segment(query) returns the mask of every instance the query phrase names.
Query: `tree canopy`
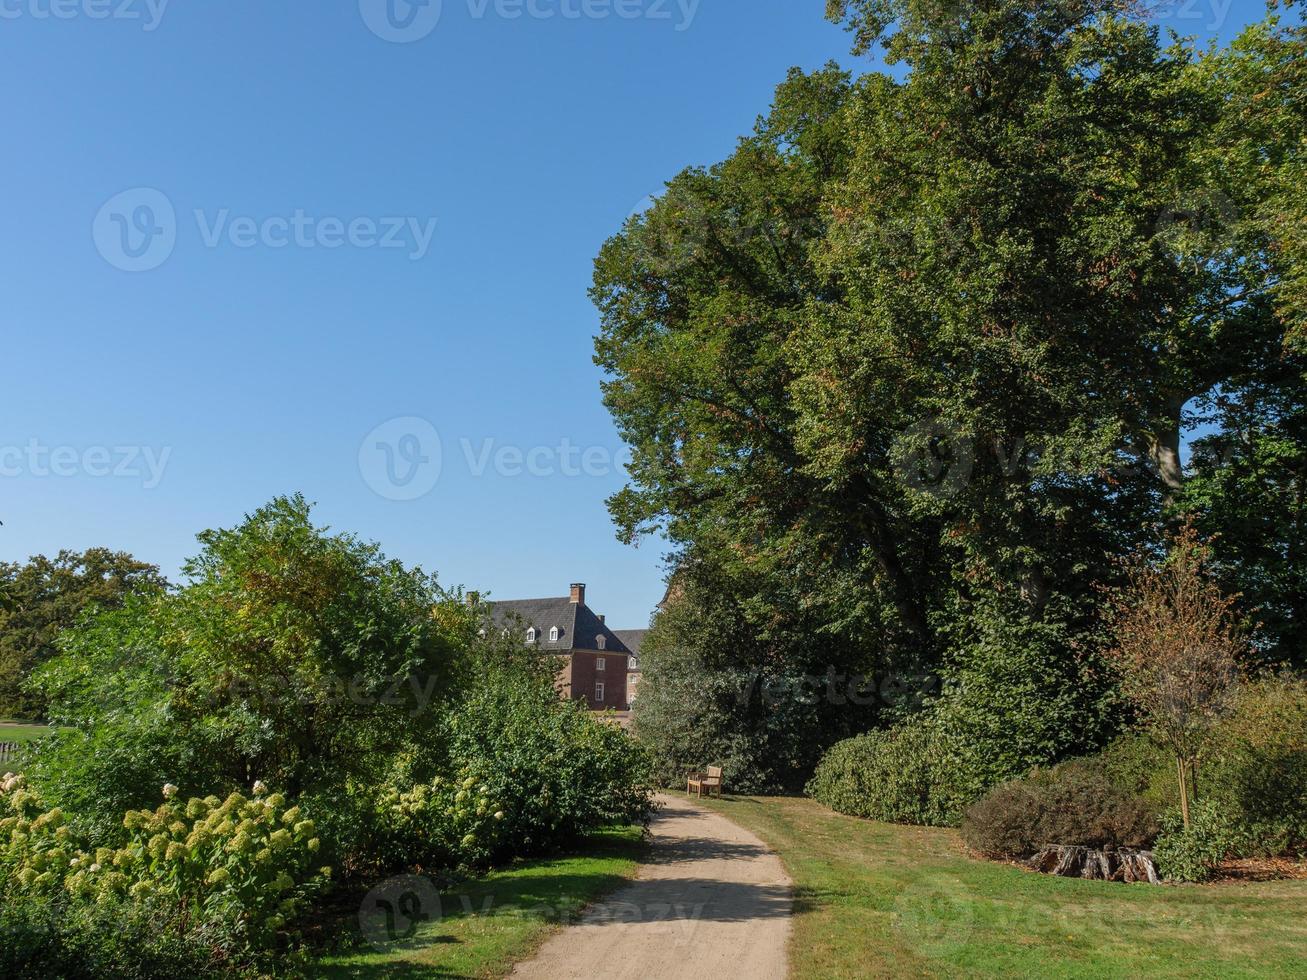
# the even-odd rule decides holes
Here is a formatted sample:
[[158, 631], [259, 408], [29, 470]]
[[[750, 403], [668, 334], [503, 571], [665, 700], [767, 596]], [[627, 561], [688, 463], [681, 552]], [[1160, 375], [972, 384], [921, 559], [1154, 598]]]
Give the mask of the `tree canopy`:
[[94, 608], [109, 609], [120, 606], [128, 595], [138, 592], [157, 593], [167, 586], [156, 566], [136, 560], [129, 554], [99, 547], [80, 553], [64, 549], [52, 559], [37, 555], [24, 564], [0, 562], [0, 715], [43, 717], [47, 704], [37, 692], [22, 688], [26, 677], [55, 654], [57, 633], [75, 624], [83, 614]]
[[[852, 29], [859, 53], [880, 43], [899, 72], [792, 71], [766, 114], [726, 161], [676, 175], [658, 201], [602, 247], [592, 293], [603, 321], [595, 358], [608, 373], [604, 399], [632, 449], [631, 482], [609, 504], [624, 539], [665, 530], [679, 558], [752, 575], [799, 576], [819, 632], [857, 643], [868, 666], [947, 666], [994, 629], [1015, 637], [1036, 626], [1073, 669], [1059, 684], [1094, 679], [1104, 632], [1098, 586], [1120, 583], [1119, 559], [1140, 549], [1164, 550], [1166, 529], [1195, 510], [1205, 531], [1222, 530], [1215, 556], [1235, 582], [1258, 581], [1245, 607], [1275, 606], [1258, 640], [1273, 660], [1302, 661], [1297, 631], [1307, 609], [1300, 542], [1303, 470], [1301, 312], [1302, 30], [1269, 18], [1224, 50], [1168, 40], [1116, 0], [957, 2], [926, 0], [832, 0], [828, 13]], [[762, 593], [751, 615], [756, 625], [786, 614]]]

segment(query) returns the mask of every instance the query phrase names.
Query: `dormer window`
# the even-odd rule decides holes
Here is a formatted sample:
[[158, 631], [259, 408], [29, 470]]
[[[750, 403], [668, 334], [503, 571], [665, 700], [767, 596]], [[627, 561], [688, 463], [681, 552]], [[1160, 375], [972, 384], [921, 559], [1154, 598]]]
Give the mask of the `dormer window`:
[[532, 627], [528, 629], [526, 636], [526, 641], [529, 645], [535, 643], [537, 638], [537, 633], [536, 628]]
[[602, 651], [606, 649], [606, 637], [601, 634], [597, 638], [596, 643], [597, 645], [597, 649]]
[[550, 628], [549, 638], [550, 642], [557, 642], [559, 638], [559, 630], [557, 626]]

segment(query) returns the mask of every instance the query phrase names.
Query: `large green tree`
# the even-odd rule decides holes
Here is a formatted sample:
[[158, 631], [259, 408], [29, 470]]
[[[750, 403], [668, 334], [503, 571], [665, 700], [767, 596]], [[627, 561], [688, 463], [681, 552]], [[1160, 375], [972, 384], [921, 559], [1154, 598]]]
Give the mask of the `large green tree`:
[[[890, 669], [944, 668], [958, 678], [1008, 675], [992, 638], [1038, 635], [1057, 669], [1040, 659], [1031, 696], [1061, 706], [1069, 689], [1087, 691], [1083, 718], [1064, 718], [1062, 739], [1033, 738], [1044, 756], [1083, 747], [1104, 732], [1098, 586], [1118, 580], [1117, 559], [1142, 547], [1164, 547], [1163, 526], [1195, 498], [1182, 454], [1214, 398], [1239, 400], [1270, 383], [1280, 404], [1302, 404], [1302, 374], [1286, 361], [1294, 268], [1292, 238], [1266, 216], [1296, 189], [1281, 161], [1254, 183], [1230, 159], [1233, 147], [1300, 146], [1294, 96], [1255, 128], [1231, 94], [1267, 84], [1282, 94], [1294, 85], [1288, 30], [1270, 24], [1235, 67], [1182, 43], [1168, 43], [1117, 0], [958, 0], [853, 0], [829, 4], [831, 16], [851, 27], [859, 53], [881, 44], [894, 73], [793, 72], [755, 132], [722, 164], [678, 175], [649, 212], [632, 220], [599, 254], [593, 295], [603, 318], [596, 359], [610, 374], [604, 397], [633, 451], [632, 482], [610, 505], [624, 537], [662, 527], [685, 555], [710, 552], [721, 566], [803, 578], [805, 611]], [[773, 606], [749, 611], [755, 623], [787, 612]]]
[[458, 595], [444, 593], [432, 576], [386, 557], [376, 545], [313, 524], [309, 503], [297, 496], [275, 499], [234, 527], [203, 532], [200, 553], [184, 565], [185, 584], [169, 592], [131, 596], [122, 608], [102, 613], [62, 635], [60, 653], [39, 671], [34, 681], [49, 700], [51, 719], [64, 729], [44, 743], [28, 771], [50, 801], [112, 822], [126, 809], [153, 801], [165, 780], [195, 795], [226, 792], [261, 779], [291, 794], [318, 797], [323, 808], [344, 810], [347, 785], [371, 785], [403, 751], [435, 741], [448, 697], [471, 672], [478, 616]]
[[137, 560], [127, 553], [101, 548], [93, 548], [81, 553], [65, 550], [52, 559], [38, 555], [23, 563], [0, 563], [0, 714], [29, 718], [44, 717], [46, 700], [35, 691], [24, 690], [23, 683], [35, 669], [55, 655], [57, 634], [71, 626], [91, 608], [110, 609], [118, 607], [132, 593], [158, 593], [167, 586], [157, 567]]

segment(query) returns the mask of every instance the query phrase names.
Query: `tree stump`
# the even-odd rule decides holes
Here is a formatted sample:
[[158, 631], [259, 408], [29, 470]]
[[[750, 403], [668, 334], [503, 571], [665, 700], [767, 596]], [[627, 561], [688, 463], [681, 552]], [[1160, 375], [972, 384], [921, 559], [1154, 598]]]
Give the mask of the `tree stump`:
[[1105, 848], [1100, 850], [1074, 845], [1047, 844], [1026, 863], [1031, 867], [1045, 874], [1094, 880], [1160, 883], [1151, 851]]

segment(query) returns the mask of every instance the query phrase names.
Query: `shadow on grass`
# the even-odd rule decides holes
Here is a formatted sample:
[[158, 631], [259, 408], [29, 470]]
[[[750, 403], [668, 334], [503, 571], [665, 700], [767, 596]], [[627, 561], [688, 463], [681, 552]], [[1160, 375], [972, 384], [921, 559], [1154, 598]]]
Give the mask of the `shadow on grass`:
[[338, 920], [341, 929], [351, 936], [352, 947], [317, 964], [310, 975], [337, 978], [426, 977], [480, 977], [513, 960], [553, 926], [578, 922], [587, 906], [628, 882], [626, 875], [611, 870], [615, 861], [638, 861], [644, 852], [644, 843], [620, 832], [599, 832], [576, 844], [566, 855], [519, 862], [476, 879], [455, 883], [441, 892], [437, 919], [420, 924], [412, 940], [379, 948], [366, 943], [356, 918]]

